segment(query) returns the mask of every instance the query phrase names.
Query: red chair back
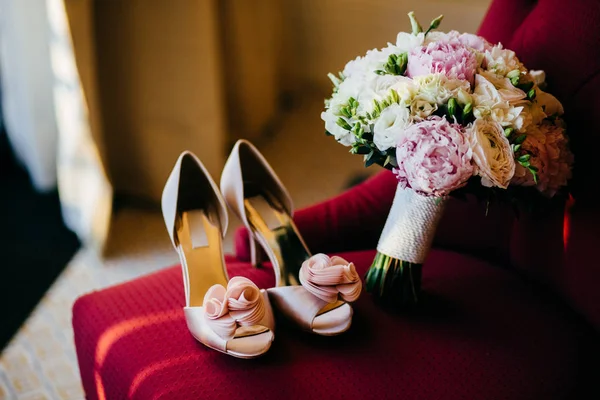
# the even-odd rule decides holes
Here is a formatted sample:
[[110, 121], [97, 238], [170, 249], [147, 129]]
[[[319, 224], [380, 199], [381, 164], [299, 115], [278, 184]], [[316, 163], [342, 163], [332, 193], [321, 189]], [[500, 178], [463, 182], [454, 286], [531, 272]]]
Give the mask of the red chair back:
[[600, 261], [597, 253], [600, 248], [600, 208], [595, 202], [600, 180], [600, 158], [595, 149], [600, 145], [600, 0], [494, 0], [478, 32], [492, 42], [500, 42], [517, 53], [520, 59], [531, 69], [542, 69], [546, 72], [549, 89], [564, 105], [572, 149], [575, 154], [575, 166], [572, 184], [572, 198], [565, 207], [558, 205], [552, 213], [539, 216], [523, 215], [516, 221], [511, 239], [511, 262], [519, 270], [551, 286], [563, 294], [575, 309], [584, 315], [600, 330]]

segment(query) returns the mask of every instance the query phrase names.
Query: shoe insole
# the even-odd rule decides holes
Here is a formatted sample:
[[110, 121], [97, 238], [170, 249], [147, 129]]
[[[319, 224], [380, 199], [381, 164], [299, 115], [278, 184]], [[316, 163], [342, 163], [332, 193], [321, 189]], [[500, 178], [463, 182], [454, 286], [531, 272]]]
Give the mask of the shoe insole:
[[215, 284], [220, 284], [227, 288], [227, 278], [224, 271], [221, 228], [218, 221], [213, 221], [201, 210], [183, 211], [180, 220], [176, 227], [180, 250], [184, 253], [182, 259], [184, 274], [184, 283], [189, 293], [189, 307], [202, 307], [204, 297], [209, 288]]
[[272, 259], [278, 264], [273, 266], [275, 273], [280, 273], [279, 286], [299, 285], [299, 271], [303, 262], [310, 257], [310, 253], [300, 236], [294, 222], [287, 212], [281, 211], [263, 196], [259, 195], [244, 200], [248, 221], [254, 228], [262, 241], [266, 243]]
[[[247, 217], [250, 223], [261, 237], [268, 245], [272, 256], [279, 266], [274, 266], [275, 274], [279, 269], [280, 277], [280, 286], [300, 285], [299, 272], [303, 262], [308, 259], [311, 255], [300, 235], [292, 219], [289, 214], [276, 208], [263, 196], [256, 196], [245, 199], [245, 205]], [[320, 310], [315, 319], [325, 333], [330, 328], [334, 333], [339, 327], [340, 322], [336, 318], [337, 314], [346, 316], [348, 307], [343, 301], [339, 300], [326, 306]]]

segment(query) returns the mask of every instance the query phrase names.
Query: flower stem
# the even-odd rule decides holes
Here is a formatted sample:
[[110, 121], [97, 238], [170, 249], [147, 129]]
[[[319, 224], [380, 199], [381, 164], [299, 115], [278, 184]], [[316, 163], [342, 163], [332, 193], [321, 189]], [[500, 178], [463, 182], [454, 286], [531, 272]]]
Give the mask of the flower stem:
[[378, 252], [377, 253], [372, 264], [366, 275], [366, 290], [372, 294], [377, 300], [385, 304], [397, 307], [405, 308], [416, 305], [418, 302], [421, 289], [421, 283], [422, 265], [409, 262], [394, 258]]

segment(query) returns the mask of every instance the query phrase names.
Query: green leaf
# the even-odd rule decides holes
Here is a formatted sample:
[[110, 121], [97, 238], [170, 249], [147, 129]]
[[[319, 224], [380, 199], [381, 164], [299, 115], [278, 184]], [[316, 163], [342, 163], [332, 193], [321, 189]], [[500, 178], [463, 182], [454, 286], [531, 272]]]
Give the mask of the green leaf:
[[535, 88], [533, 88], [527, 92], [527, 97], [531, 100], [535, 99], [536, 95], [536, 93]]
[[518, 136], [515, 141], [516, 144], [522, 144], [525, 140], [527, 137], [527, 135], [523, 134], [519, 136]]
[[516, 69], [511, 71], [505, 76], [510, 79], [519, 78], [521, 74], [520, 70]]
[[425, 37], [431, 30], [438, 28], [443, 18], [443, 15], [441, 15], [439, 16], [433, 20], [432, 20], [428, 29], [425, 33]]
[[407, 67], [408, 59], [408, 54], [405, 52], [397, 56], [396, 62], [397, 70], [396, 68], [397, 75], [403, 75], [405, 72]]
[[512, 134], [514, 132], [514, 128], [509, 128], [511, 127], [504, 129], [504, 133], [505, 137], [509, 138]]
[[349, 151], [353, 154], [358, 154], [363, 155], [368, 154], [371, 150], [371, 148], [367, 146], [359, 145], [353, 145], [351, 151]]
[[462, 113], [462, 120], [463, 124], [467, 124], [469, 122], [473, 115], [473, 107], [472, 103], [467, 103], [464, 107]]
[[395, 89], [391, 89], [391, 95], [390, 95], [393, 102], [394, 103], [399, 104], [400, 100], [399, 94], [398, 93]]
[[521, 144], [517, 144], [519, 145], [514, 145], [514, 150], [513, 150], [515, 153], [518, 152], [521, 147]]
[[336, 122], [336, 124], [346, 130], [350, 131], [352, 128], [345, 119], [340, 117]]
[[518, 158], [518, 161], [523, 162], [529, 161], [530, 157], [531, 157], [530, 154], [526, 154], [521, 156]]
[[457, 100], [454, 98], [450, 98], [450, 99], [448, 102], [448, 113], [451, 117], [455, 117], [457, 113], [458, 105]]
[[530, 172], [533, 176], [534, 181], [537, 185], [538, 183], [538, 178], [537, 169], [532, 169], [532, 167], [530, 167], [528, 168]]
[[375, 119], [375, 113], [377, 113], [377, 117], [381, 112], [382, 108], [380, 103], [375, 98], [373, 101], [373, 114]]
[[373, 157], [369, 159], [365, 162], [365, 167], [369, 167], [374, 164], [378, 162], [377, 161], [375, 157]]
[[525, 83], [520, 83], [517, 85], [515, 86], [527, 93], [533, 88], [534, 84], [533, 82], [523, 82]]
[[412, 34], [416, 36], [418, 33], [423, 32], [423, 30], [421, 26], [418, 22], [413, 11], [412, 11], [408, 13], [408, 16], [410, 20], [412, 29]]
[[340, 84], [341, 82], [341, 80], [333, 74], [332, 73], [328, 73], [327, 75], [329, 79], [330, 79], [336, 89]]

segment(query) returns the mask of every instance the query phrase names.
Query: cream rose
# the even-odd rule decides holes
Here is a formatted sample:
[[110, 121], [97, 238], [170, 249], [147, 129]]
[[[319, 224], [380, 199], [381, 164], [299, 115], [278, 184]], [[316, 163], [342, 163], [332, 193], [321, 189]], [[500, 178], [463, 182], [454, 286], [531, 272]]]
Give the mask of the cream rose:
[[437, 104], [433, 103], [433, 104], [429, 101], [421, 97], [416, 97], [413, 101], [410, 106], [410, 112], [413, 117], [419, 121], [426, 119], [438, 109]]
[[478, 174], [481, 178], [482, 184], [487, 187], [498, 186], [496, 187], [507, 188], [515, 172], [515, 163], [513, 153], [509, 142], [505, 136], [501, 125], [497, 122], [477, 119], [469, 129], [467, 130], [473, 154], [472, 158], [478, 168]]
[[424, 75], [414, 77], [413, 80], [418, 88], [418, 96], [423, 98], [432, 103], [440, 104], [444, 104], [452, 97], [456, 97], [461, 90], [468, 91], [470, 87], [470, 85], [468, 81], [456, 79], [450, 79], [442, 74], [437, 73], [435, 74]]

